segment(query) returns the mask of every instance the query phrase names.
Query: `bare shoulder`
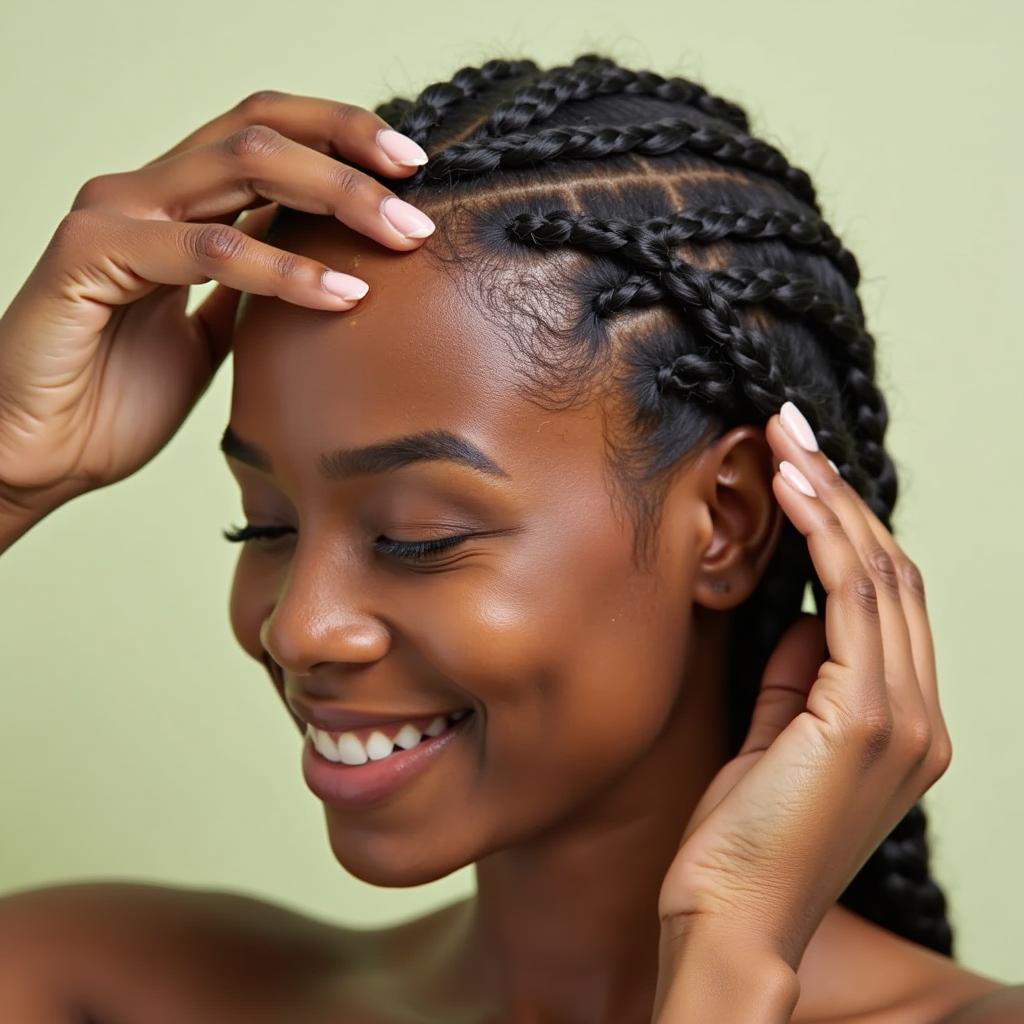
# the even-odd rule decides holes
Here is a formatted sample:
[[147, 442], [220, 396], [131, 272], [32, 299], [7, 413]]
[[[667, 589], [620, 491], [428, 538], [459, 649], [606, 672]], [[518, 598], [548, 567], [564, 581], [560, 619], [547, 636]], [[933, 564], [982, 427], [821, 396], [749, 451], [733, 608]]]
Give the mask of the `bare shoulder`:
[[17, 891], [0, 898], [0, 983], [0, 1001], [15, 997], [34, 1008], [23, 1020], [56, 1021], [59, 1010], [88, 1009], [97, 1016], [135, 1018], [157, 1002], [180, 1004], [184, 1019], [218, 1019], [216, 1013], [250, 1012], [249, 1002], [269, 995], [304, 991], [314, 994], [345, 967], [349, 931], [240, 893], [131, 882], [78, 882]]
[[838, 905], [831, 910], [810, 942], [798, 972], [802, 992], [793, 1018], [794, 1024], [811, 1024], [827, 1021], [831, 1024], [1000, 1024], [1004, 1021], [1024, 1022], [1024, 987], [1011, 986], [970, 970], [949, 958], [899, 936]]

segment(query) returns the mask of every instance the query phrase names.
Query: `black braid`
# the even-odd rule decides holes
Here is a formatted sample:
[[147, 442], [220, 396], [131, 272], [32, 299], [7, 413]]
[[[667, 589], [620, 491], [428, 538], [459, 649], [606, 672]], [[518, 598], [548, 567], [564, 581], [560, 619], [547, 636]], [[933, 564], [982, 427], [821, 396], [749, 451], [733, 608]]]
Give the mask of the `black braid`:
[[[628, 273], [618, 282], [597, 292], [593, 308], [601, 316], [630, 305], [652, 304], [671, 294], [691, 313], [699, 311], [706, 337], [722, 346], [722, 359], [736, 359], [749, 377], [740, 377], [758, 411], [771, 415], [764, 402], [771, 402], [770, 372], [757, 353], [764, 345], [751, 345], [731, 307], [764, 303], [787, 315], [805, 316], [833, 342], [834, 360], [846, 369], [848, 384], [840, 397], [849, 409], [853, 436], [860, 446], [859, 464], [851, 472], [863, 484], [869, 478], [885, 478], [888, 495], [895, 475], [881, 442], [880, 427], [885, 421], [883, 395], [872, 383], [875, 372], [874, 341], [864, 327], [862, 310], [855, 296], [852, 309], [844, 309], [809, 276], [767, 268], [737, 266], [707, 273], [670, 255], [670, 245], [686, 240], [729, 237], [724, 230], [730, 223], [739, 226], [743, 237], [749, 237], [734, 211], [720, 211], [709, 231], [699, 210], [691, 214], [688, 231], [685, 211], [672, 218], [653, 218], [642, 225], [589, 217], [560, 210], [541, 218], [527, 213], [512, 219], [507, 228], [509, 239], [544, 246], [560, 243], [615, 256], [658, 277]], [[661, 391], [671, 381], [693, 398], [703, 393], [698, 377], [708, 369], [685, 352], [660, 372], [658, 379]], [[819, 250], [847, 252], [828, 226], [817, 216], [805, 237], [814, 239]], [[849, 446], [822, 424], [820, 442], [828, 457], [851, 466]], [[703, 381], [709, 403], [724, 400], [720, 382], [708, 378]], [[795, 215], [774, 218], [780, 228], [793, 223]], [[770, 220], [764, 216], [751, 222], [756, 229]], [[790, 236], [777, 231], [776, 236], [792, 242]], [[881, 494], [883, 504], [892, 500]]]
[[478, 96], [502, 81], [538, 72], [538, 66], [531, 60], [510, 61], [501, 59], [494, 59], [477, 68], [469, 66], [460, 69], [449, 82], [434, 83], [425, 88], [415, 102], [397, 98], [377, 108], [376, 113], [417, 142], [423, 142], [430, 131], [440, 124], [455, 106]]
[[531, 123], [544, 121], [566, 103], [588, 100], [598, 95], [604, 96], [625, 93], [650, 96], [695, 107], [712, 116], [728, 122], [742, 131], [748, 131], [749, 125], [745, 112], [734, 104], [710, 94], [700, 85], [679, 77], [667, 79], [650, 71], [638, 72], [608, 64], [588, 72], [562, 67], [555, 68], [517, 92], [508, 100], [498, 105], [484, 125], [473, 134], [473, 140], [501, 136], [525, 130]]
[[509, 225], [509, 237], [515, 240], [527, 240], [539, 245], [554, 244], [585, 244], [597, 251], [612, 253], [625, 246], [642, 245], [641, 233], [657, 233], [660, 243], [675, 246], [685, 241], [756, 240], [778, 238], [830, 257], [851, 286], [856, 287], [860, 280], [860, 271], [854, 255], [845, 248], [825, 221], [817, 215], [782, 209], [732, 209], [723, 206], [684, 209], [669, 217], [653, 217], [634, 225], [625, 221], [574, 213], [567, 210], [556, 210], [544, 215], [526, 213], [516, 216]]
[[[568, 65], [542, 71], [532, 60], [492, 60], [478, 68], [462, 68], [449, 83], [430, 84], [414, 101], [396, 98], [375, 111], [428, 150], [429, 163], [404, 180], [377, 178], [424, 209], [439, 208], [439, 232], [422, 251], [442, 261], [449, 248], [471, 281], [483, 280], [493, 267], [516, 274], [514, 261], [555, 246], [570, 247], [583, 259], [563, 309], [583, 296], [581, 317], [561, 332], [511, 300], [490, 303], [502, 325], [547, 376], [545, 395], [554, 392], [556, 374], [573, 377], [581, 364], [597, 373], [614, 359], [627, 370], [619, 386], [631, 405], [636, 436], [611, 449], [620, 480], [634, 505], [638, 538], [651, 534], [666, 475], [711, 435], [744, 423], [762, 424], [788, 399], [806, 414], [823, 450], [889, 530], [898, 494], [897, 473], [884, 445], [889, 413], [875, 379], [874, 340], [866, 329], [856, 287], [860, 278], [856, 261], [821, 218], [812, 181], [773, 147], [751, 135], [744, 110], [685, 80], [623, 69], [609, 58], [587, 52]], [[930, 877], [925, 812], [918, 802], [877, 848], [838, 900], [866, 918], [938, 952], [952, 956], [953, 936], [942, 891]], [[786, 522], [776, 550], [754, 593], [732, 613], [733, 645], [726, 683], [731, 745], [737, 751], [745, 737], [767, 659], [800, 609], [808, 583], [821, 617], [826, 597], [801, 534]], [[613, 345], [617, 310], [656, 302], [667, 318], [620, 349]], [[548, 335], [570, 341], [550, 357], [537, 346]], [[684, 106], [689, 113], [666, 117], [666, 102]], [[445, 248], [465, 218], [471, 229]], [[574, 182], [565, 160], [582, 168]], [[296, 215], [282, 206], [278, 218]]]
[[[773, 217], [771, 212], [743, 223], [735, 211], [719, 210], [708, 226], [701, 210], [637, 224], [578, 215], [560, 209], [543, 217], [522, 213], [507, 224], [507, 234], [511, 240], [542, 246], [564, 244], [615, 256], [649, 273], [629, 273], [594, 296], [594, 311], [602, 317], [631, 305], [652, 304], [671, 296], [681, 303], [685, 312], [696, 316], [708, 339], [721, 346], [721, 359], [734, 361], [744, 375], [739, 378], [755, 409], [767, 417], [789, 397], [779, 398], [775, 372], [768, 363], [771, 347], [745, 332], [732, 308], [764, 302], [785, 314], [805, 316], [833, 342], [834, 360], [848, 371], [849, 388], [840, 397], [849, 406], [854, 436], [861, 444], [861, 460], [854, 472], [863, 479], [865, 473], [874, 476], [886, 464], [877, 425], [883, 418], [884, 398], [871, 382], [875, 372], [874, 341], [865, 329], [859, 301], [851, 311], [840, 306], [811, 277], [766, 268], [734, 267], [708, 272], [670, 255], [670, 246], [684, 240], [728, 238], [728, 225], [739, 227], [742, 237], [757, 237], [744, 230], [751, 227], [763, 237], [770, 237], [761, 229], [773, 219], [781, 230], [794, 222], [795, 215]], [[709, 404], [727, 401], [720, 376], [709, 375], [707, 362], [684, 353], [659, 370], [657, 381], [661, 392], [671, 383], [695, 399], [703, 395]], [[801, 225], [818, 250], [847, 252], [823, 220], [813, 215], [814, 223]], [[833, 434], [824, 428], [819, 439], [828, 458], [849, 460], [848, 446], [832, 447]], [[776, 229], [776, 236], [792, 242], [788, 234]]]
[[630, 153], [652, 156], [661, 156], [685, 148], [723, 163], [741, 166], [777, 180], [818, 212], [815, 190], [807, 173], [790, 165], [779, 151], [768, 143], [732, 129], [724, 130], [683, 117], [670, 117], [628, 126], [578, 124], [567, 127], [542, 128], [535, 132], [518, 132], [492, 139], [454, 143], [432, 159], [416, 173], [429, 180], [451, 183], [459, 178], [482, 174], [501, 168], [521, 168], [556, 160], [595, 160]]

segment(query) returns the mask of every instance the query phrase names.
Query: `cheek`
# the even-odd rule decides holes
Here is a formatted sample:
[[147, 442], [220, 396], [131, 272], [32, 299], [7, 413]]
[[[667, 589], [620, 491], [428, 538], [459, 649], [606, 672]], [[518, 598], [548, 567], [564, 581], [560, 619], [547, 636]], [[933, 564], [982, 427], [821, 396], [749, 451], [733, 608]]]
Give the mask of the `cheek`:
[[562, 550], [565, 561], [546, 561], [503, 576], [499, 585], [483, 586], [466, 576], [463, 590], [440, 595], [414, 644], [430, 654], [431, 668], [460, 685], [484, 710], [480, 771], [474, 777], [481, 813], [493, 816], [486, 831], [495, 842], [510, 842], [527, 829], [543, 827], [614, 781], [647, 753], [670, 716], [678, 691], [686, 638], [683, 594], [671, 595], [663, 580], [638, 575], [625, 554], [613, 545], [594, 545], [587, 552]]

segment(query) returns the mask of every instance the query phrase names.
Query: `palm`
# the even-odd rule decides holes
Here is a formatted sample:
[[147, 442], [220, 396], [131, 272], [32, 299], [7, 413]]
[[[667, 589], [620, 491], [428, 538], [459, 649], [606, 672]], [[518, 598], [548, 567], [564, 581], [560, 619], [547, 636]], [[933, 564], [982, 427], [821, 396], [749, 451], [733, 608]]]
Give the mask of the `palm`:
[[81, 456], [81, 469], [111, 482], [124, 478], [143, 466], [169, 442], [209, 383], [214, 369], [200, 322], [185, 314], [188, 288], [166, 286], [124, 308], [120, 319], [112, 321], [109, 335], [103, 339], [109, 355], [93, 364], [102, 366], [102, 372], [88, 385], [93, 389], [94, 427], [85, 440]]
[[704, 877], [743, 856], [743, 846], [755, 835], [767, 846], [775, 835], [780, 838], [788, 825], [786, 812], [794, 803], [794, 777], [802, 777], [812, 759], [820, 755], [827, 741], [817, 731], [816, 717], [801, 713], [821, 669], [825, 632], [824, 624], [814, 616], [802, 615], [785, 635], [767, 665], [748, 734], [741, 751], [718, 770], [692, 813], [662, 887], [658, 906], [663, 917], [691, 912], [692, 893], [706, 889]]

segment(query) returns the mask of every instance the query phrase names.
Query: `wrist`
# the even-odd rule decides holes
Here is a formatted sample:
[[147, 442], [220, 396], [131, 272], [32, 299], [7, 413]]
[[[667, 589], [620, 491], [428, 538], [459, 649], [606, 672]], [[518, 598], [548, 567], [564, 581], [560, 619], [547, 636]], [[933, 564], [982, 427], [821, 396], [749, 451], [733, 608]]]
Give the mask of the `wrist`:
[[683, 932], [663, 929], [657, 989], [652, 1024], [705, 1024], [708, 1020], [720, 1024], [789, 1024], [800, 994], [800, 984], [796, 971], [778, 952], [752, 938], [747, 932], [706, 924], [692, 927]]

